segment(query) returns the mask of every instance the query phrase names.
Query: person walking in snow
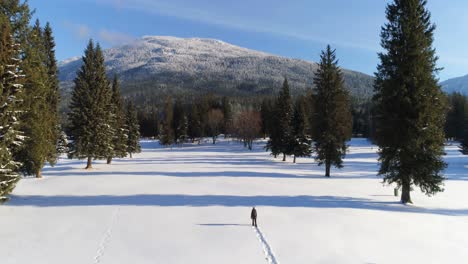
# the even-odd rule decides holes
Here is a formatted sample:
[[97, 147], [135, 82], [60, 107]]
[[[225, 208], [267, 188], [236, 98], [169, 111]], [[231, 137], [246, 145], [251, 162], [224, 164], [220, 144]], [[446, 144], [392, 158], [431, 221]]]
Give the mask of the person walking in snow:
[[257, 212], [255, 208], [256, 207], [253, 207], [251, 212], [252, 226], [258, 227], [257, 226]]

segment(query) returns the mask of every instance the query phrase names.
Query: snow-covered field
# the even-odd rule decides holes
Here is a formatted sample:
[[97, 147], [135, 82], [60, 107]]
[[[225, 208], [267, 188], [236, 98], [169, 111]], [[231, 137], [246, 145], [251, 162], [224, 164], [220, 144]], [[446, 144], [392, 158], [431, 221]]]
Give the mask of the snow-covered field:
[[[332, 178], [323, 178], [324, 167], [319, 167], [310, 159], [298, 159], [299, 164], [285, 163], [275, 160], [257, 144], [251, 153], [235, 142], [222, 141], [217, 145], [206, 144], [169, 149], [161, 148], [157, 142], [143, 141], [143, 152], [132, 159], [117, 159], [110, 167], [100, 160], [91, 171], [83, 171], [84, 161], [63, 159], [55, 168], [46, 168], [43, 179], [24, 179], [18, 185], [8, 203], [0, 207], [0, 264], [42, 263], [47, 264], [188, 263], [219, 264], [308, 263], [465, 263], [468, 258], [468, 166], [468, 157], [463, 157], [454, 146], [448, 146], [446, 160], [449, 164], [445, 192], [430, 198], [416, 191], [411, 194], [416, 206], [405, 206], [398, 203], [398, 198], [393, 196], [393, 187], [383, 185], [377, 176], [376, 147], [361, 139], [354, 139], [343, 170], [332, 170]], [[259, 230], [251, 228], [249, 219], [251, 206], [257, 206]]]

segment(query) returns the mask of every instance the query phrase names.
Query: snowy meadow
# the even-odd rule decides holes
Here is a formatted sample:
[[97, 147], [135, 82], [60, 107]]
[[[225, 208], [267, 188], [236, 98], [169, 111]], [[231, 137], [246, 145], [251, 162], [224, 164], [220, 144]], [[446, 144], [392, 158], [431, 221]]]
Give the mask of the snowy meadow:
[[[462, 155], [455, 144], [447, 145], [445, 160], [448, 164], [446, 171], [445, 192], [429, 198], [416, 189], [412, 194], [414, 205], [402, 205], [393, 194], [393, 186], [384, 185], [377, 175], [377, 148], [363, 139], [353, 139], [342, 170], [333, 169], [331, 178], [324, 178], [324, 167], [319, 167], [311, 158], [298, 158], [298, 163], [293, 165], [291, 157], [286, 163], [274, 158], [264, 151], [264, 141], [256, 144], [251, 152], [235, 141], [222, 140], [217, 144], [186, 145], [182, 147], [164, 148], [155, 141], [142, 141], [142, 152], [133, 158], [115, 159], [110, 166], [99, 160], [92, 170], [84, 170], [86, 161], [61, 159], [55, 168], [46, 167], [43, 179], [27, 178], [20, 181], [9, 202], [0, 207], [0, 224], [6, 228], [0, 230], [4, 242], [0, 250], [2, 264], [33, 263], [55, 264], [62, 263], [206, 263], [406, 263], [460, 263], [468, 258], [468, 239], [463, 231], [468, 229], [468, 205], [465, 198], [468, 191], [467, 158]], [[250, 226], [250, 210], [253, 205], [258, 209], [258, 230]]]

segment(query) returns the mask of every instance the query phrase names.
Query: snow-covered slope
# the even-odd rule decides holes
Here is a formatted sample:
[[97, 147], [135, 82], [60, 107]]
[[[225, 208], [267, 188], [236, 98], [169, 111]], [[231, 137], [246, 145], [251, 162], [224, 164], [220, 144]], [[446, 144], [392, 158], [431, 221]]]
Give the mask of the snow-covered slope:
[[[445, 173], [447, 179], [444, 192], [433, 197], [426, 197], [418, 191], [412, 193], [415, 206], [403, 206], [393, 194], [393, 186], [384, 186], [376, 175], [378, 170], [376, 148], [363, 139], [353, 139], [342, 171], [332, 169], [332, 178], [323, 178], [324, 168], [318, 166], [312, 159], [300, 158], [297, 164], [276, 160], [263, 150], [264, 143], [255, 145], [251, 153], [236, 142], [222, 141], [217, 146], [209, 143], [163, 149], [154, 141], [143, 141], [143, 153], [135, 155], [134, 159], [116, 159], [111, 166], [99, 161], [91, 171], [83, 170], [85, 161], [61, 160], [55, 168], [47, 168], [42, 179], [23, 179], [15, 190], [10, 202], [0, 206], [1, 263], [72, 264], [94, 263], [109, 264], [132, 263], [144, 264], [149, 263], [253, 264], [282, 263], [308, 264], [313, 263], [465, 263], [468, 258], [466, 229], [468, 231], [468, 206], [466, 200], [468, 189], [467, 157], [462, 155], [455, 145], [446, 147], [448, 167]], [[259, 230], [250, 227], [250, 210], [253, 205], [257, 207]]]
[[451, 93], [457, 92], [466, 95], [468, 95], [468, 74], [464, 76], [450, 79], [445, 81], [441, 83], [442, 88], [445, 92], [450, 94]]
[[[232, 45], [219, 40], [194, 38], [185, 39], [173, 37], [147, 36], [123, 46], [104, 50], [107, 68], [110, 74], [118, 73], [123, 80], [124, 92], [129, 92], [138, 90], [159, 89], [169, 88], [173, 89], [199, 91], [215, 91], [222, 94], [253, 93], [269, 93], [280, 88], [284, 77], [288, 77], [293, 91], [299, 91], [312, 87], [312, 78], [317, 67], [316, 63], [281, 57]], [[361, 73], [344, 70], [345, 82], [354, 95], [368, 95], [372, 88], [372, 77]], [[60, 79], [65, 88], [73, 80], [81, 62], [79, 57], [60, 63]]]

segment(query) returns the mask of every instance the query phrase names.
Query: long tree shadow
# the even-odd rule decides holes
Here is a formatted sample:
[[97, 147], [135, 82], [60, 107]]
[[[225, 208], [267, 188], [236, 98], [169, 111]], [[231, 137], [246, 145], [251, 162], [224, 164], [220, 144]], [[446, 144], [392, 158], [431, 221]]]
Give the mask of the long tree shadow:
[[[207, 178], [220, 177], [243, 178], [264, 178], [287, 179], [325, 179], [322, 172], [313, 172], [315, 175], [307, 174], [299, 174], [287, 173], [269, 172], [247, 171], [221, 171], [215, 172], [211, 171], [205, 172], [201, 171], [185, 172], [153, 171], [87, 171], [83, 170], [69, 174], [63, 174], [64, 177], [71, 176], [83, 176], [87, 177], [100, 176], [137, 176], [160, 177], [192, 178]], [[359, 173], [352, 172], [347, 175], [336, 175], [326, 179], [332, 180], [345, 179], [377, 179], [374, 173], [363, 172]], [[48, 171], [46, 175], [50, 176], [55, 175], [62, 175], [62, 171], [56, 171], [58, 172]]]
[[386, 202], [360, 198], [336, 196], [310, 196], [306, 195], [296, 196], [240, 196], [218, 195], [192, 195], [170, 194], [137, 194], [120, 196], [108, 195], [80, 196], [52, 196], [30, 195], [12, 195], [12, 200], [5, 205], [8, 206], [62, 207], [77, 206], [151, 206], [174, 207], [188, 206], [193, 207], [226, 206], [224, 207], [239, 207], [264, 206], [298, 208], [342, 208], [362, 210], [370, 210], [394, 212], [426, 214], [430, 214], [452, 216], [468, 216], [468, 208], [462, 209], [424, 208], [403, 205], [397, 202]]

